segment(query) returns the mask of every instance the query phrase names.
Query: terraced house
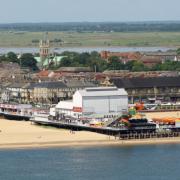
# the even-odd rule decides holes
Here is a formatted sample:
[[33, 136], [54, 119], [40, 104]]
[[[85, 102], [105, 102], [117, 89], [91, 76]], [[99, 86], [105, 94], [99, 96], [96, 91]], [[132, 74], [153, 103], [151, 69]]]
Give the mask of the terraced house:
[[64, 81], [48, 82], [43, 82], [35, 84], [33, 90], [33, 101], [36, 103], [41, 102], [39, 103], [44, 103], [51, 104], [56, 103], [61, 100], [72, 98], [72, 96], [76, 90], [84, 89], [86, 87], [95, 87], [96, 85], [90, 82], [81, 81], [77, 81], [73, 80], [74, 81], [68, 81], [62, 82]]

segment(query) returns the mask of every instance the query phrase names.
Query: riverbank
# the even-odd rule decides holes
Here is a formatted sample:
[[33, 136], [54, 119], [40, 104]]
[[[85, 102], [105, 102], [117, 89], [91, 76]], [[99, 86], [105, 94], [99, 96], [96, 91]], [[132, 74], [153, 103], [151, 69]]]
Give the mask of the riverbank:
[[[75, 131], [73, 132], [69, 130], [60, 129], [51, 127], [35, 125], [30, 122], [18, 121], [7, 120], [0, 118], [0, 149], [8, 149], [31, 148], [36, 148], [59, 147], [66, 147], [89, 146], [110, 146], [114, 145], [117, 146], [138, 145], [159, 144], [180, 143], [180, 137], [156, 139], [152, 139], [130, 140], [123, 140], [115, 139], [115, 137], [84, 131]], [[151, 118], [156, 117], [156, 118], [161, 117], [179, 117], [180, 111], [175, 112], [151, 113], [146, 113], [147, 117]]]

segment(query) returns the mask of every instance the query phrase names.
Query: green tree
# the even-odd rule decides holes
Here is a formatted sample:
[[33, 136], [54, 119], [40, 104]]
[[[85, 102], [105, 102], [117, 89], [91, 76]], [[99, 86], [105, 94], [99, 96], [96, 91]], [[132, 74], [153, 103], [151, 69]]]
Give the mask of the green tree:
[[27, 67], [33, 70], [38, 70], [37, 63], [37, 62], [34, 58], [34, 56], [30, 53], [24, 53], [26, 54], [22, 54], [22, 56], [20, 58], [20, 65], [23, 67]]
[[136, 61], [134, 61], [132, 69], [132, 71], [146, 71], [149, 69], [146, 67], [145, 66], [142, 62]]
[[124, 65], [119, 59], [117, 56], [113, 56], [109, 58], [108, 67], [109, 70], [123, 70], [124, 69]]
[[132, 71], [132, 69], [134, 65], [135, 61], [129, 61], [124, 65], [124, 69], [127, 70]]
[[180, 49], [179, 47], [176, 51], [177, 55], [180, 55]]
[[7, 57], [5, 55], [1, 55], [3, 56], [0, 56], [0, 62], [6, 61], [4, 62], [8, 61]]
[[61, 60], [60, 65], [60, 67], [68, 67], [72, 66], [72, 61], [69, 57], [65, 57]]
[[164, 61], [166, 62], [155, 65], [152, 69], [154, 70], [163, 71], [180, 71], [180, 62], [176, 61]]
[[90, 62], [90, 65], [89, 65], [94, 72], [96, 71], [97, 72], [101, 72], [107, 69], [107, 62], [104, 60], [100, 58], [98, 59], [94, 59], [92, 58]]
[[6, 58], [7, 56], [7, 61], [12, 62], [19, 63], [19, 59], [18, 59], [16, 54], [13, 52], [8, 52]]

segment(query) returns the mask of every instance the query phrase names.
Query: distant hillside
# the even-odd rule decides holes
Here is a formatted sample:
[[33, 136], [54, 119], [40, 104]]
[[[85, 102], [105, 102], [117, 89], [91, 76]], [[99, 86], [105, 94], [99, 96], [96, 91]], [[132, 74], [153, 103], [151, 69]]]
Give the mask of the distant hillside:
[[167, 31], [171, 32], [175, 32], [180, 31], [180, 22], [168, 21], [170, 22], [150, 22], [124, 23], [118, 22], [91, 22], [63, 23], [22, 23], [4, 24], [0, 24], [0, 31], [30, 31], [34, 32], [51, 31], [63, 31], [84, 32], [95, 32], [93, 31], [102, 32], [113, 32], [111, 31], [118, 32], [136, 32], [140, 31], [147, 32], [152, 32], [156, 31], [163, 32]]

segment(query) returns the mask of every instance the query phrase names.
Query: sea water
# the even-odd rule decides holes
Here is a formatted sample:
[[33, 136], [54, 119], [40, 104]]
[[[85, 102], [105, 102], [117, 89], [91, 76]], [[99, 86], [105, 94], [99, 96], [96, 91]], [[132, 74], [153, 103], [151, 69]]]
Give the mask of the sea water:
[[174, 145], [162, 145], [130, 146], [124, 147], [120, 146], [106, 147], [92, 147], [62, 148], [36, 149], [26, 150], [0, 150], [0, 180], [172, 180], [180, 180], [180, 145], [172, 144]]

